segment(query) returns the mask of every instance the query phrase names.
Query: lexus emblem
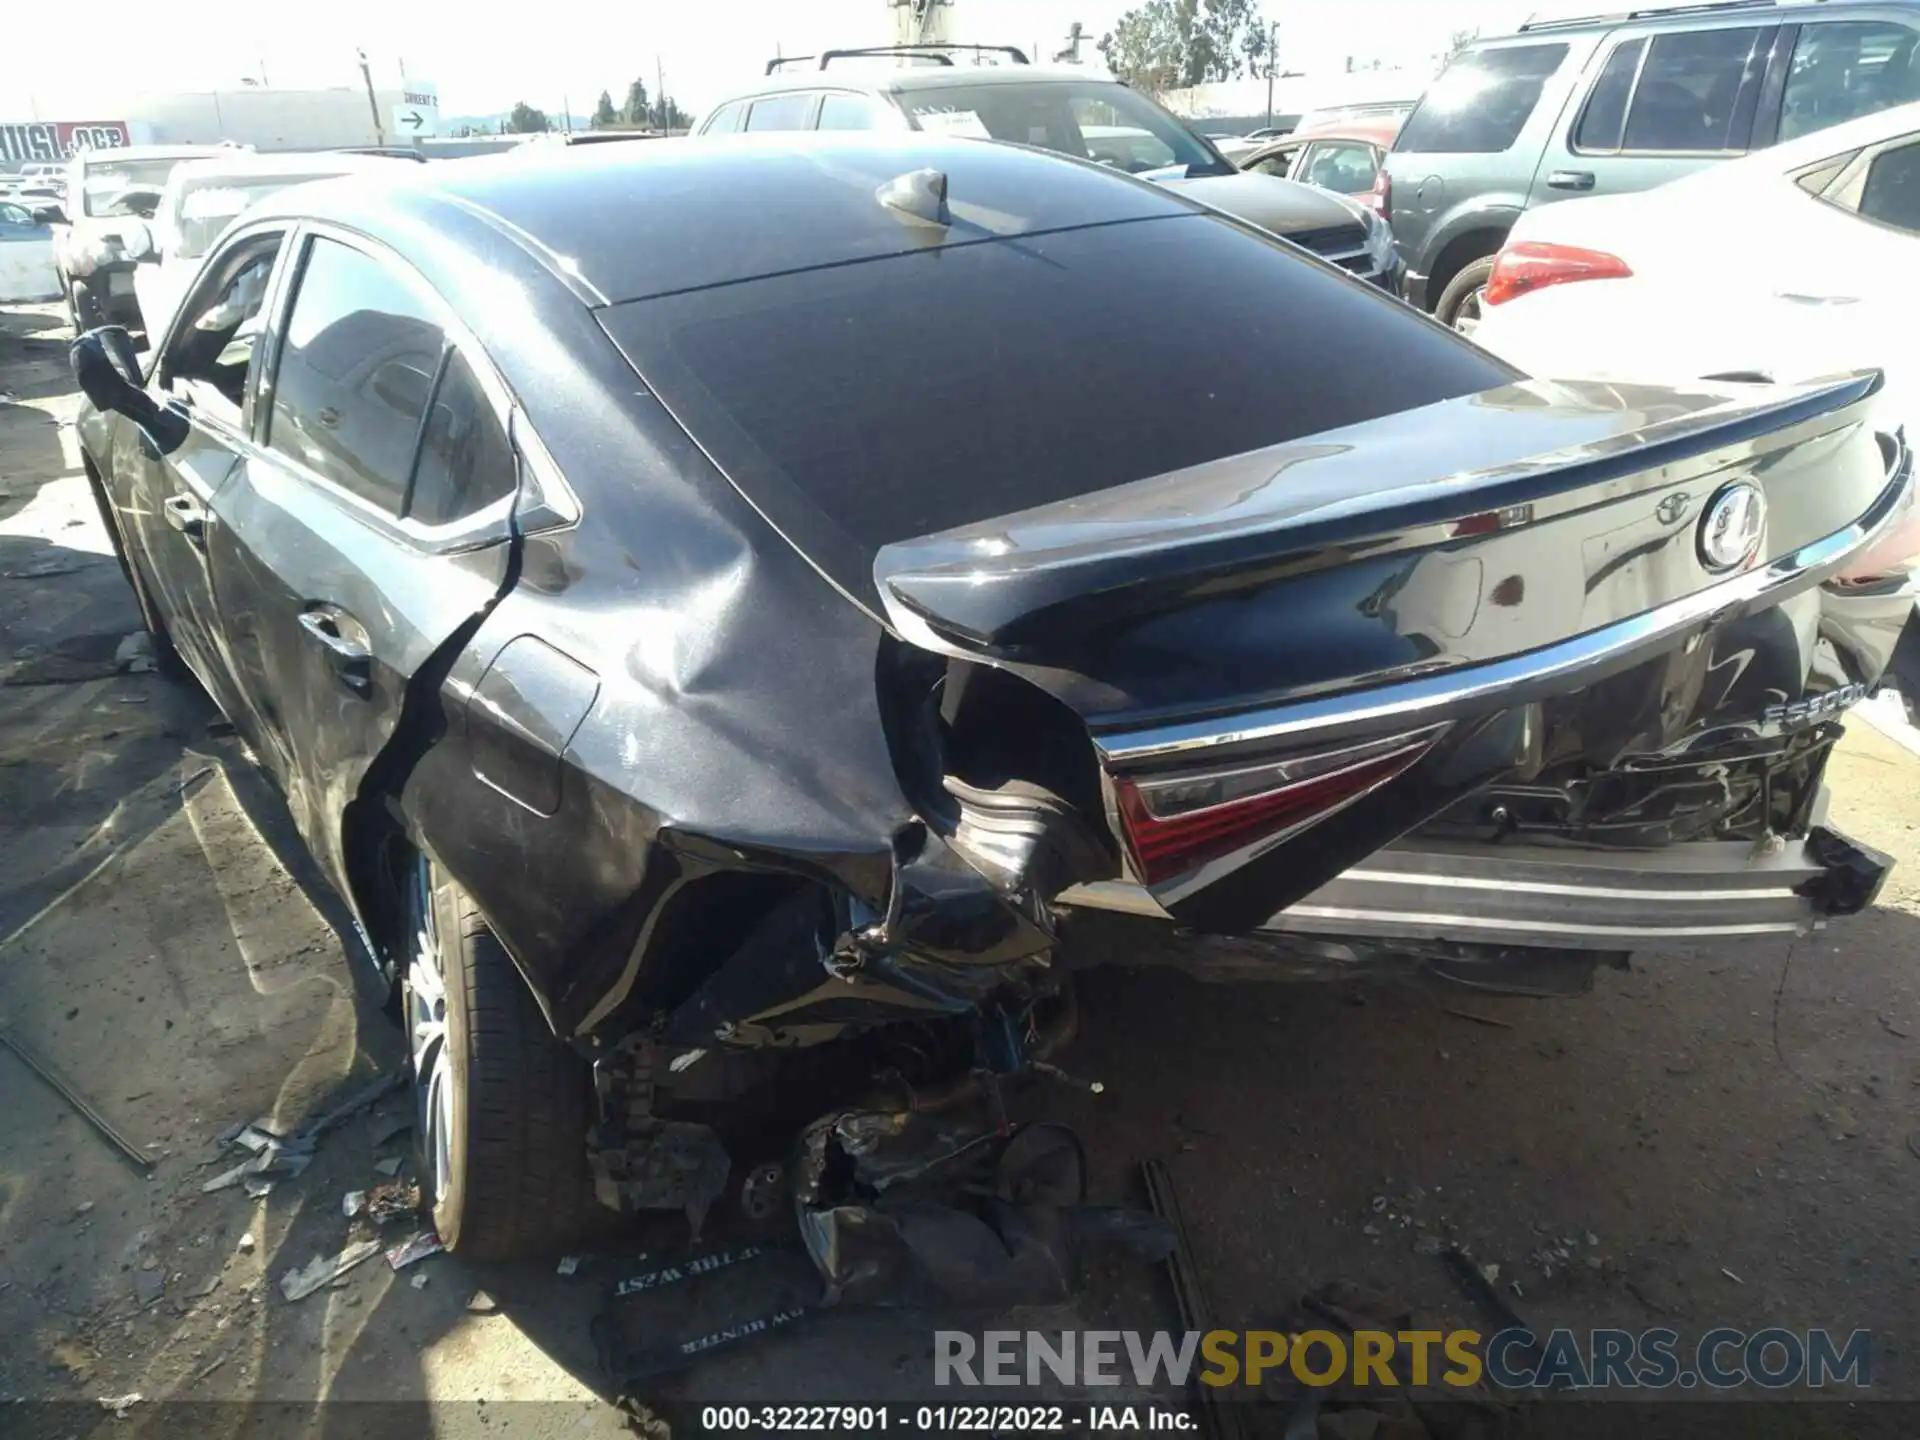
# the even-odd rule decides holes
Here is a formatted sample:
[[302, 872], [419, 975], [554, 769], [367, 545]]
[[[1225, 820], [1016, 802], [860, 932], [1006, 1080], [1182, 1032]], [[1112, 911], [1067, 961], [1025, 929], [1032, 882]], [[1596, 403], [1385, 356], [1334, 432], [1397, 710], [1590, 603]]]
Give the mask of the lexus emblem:
[[1748, 563], [1760, 549], [1765, 529], [1765, 497], [1759, 487], [1748, 481], [1736, 481], [1721, 488], [1707, 502], [1698, 532], [1698, 553], [1704, 568], [1716, 573], [1732, 570]]

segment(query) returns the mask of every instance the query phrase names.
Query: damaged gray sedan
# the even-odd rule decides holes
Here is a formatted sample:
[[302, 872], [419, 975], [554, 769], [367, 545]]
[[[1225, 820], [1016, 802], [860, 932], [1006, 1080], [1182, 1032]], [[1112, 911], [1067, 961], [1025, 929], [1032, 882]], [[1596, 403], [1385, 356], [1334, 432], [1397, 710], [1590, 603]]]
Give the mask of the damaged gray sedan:
[[800, 1127], [854, 1100], [908, 1114], [1033, 1070], [1074, 1024], [1061, 941], [1077, 910], [1122, 910], [1201, 932], [1271, 936], [1241, 967], [1279, 973], [1406, 960], [1472, 983], [1552, 990], [1636, 945], [1796, 932], [1871, 903], [1886, 864], [1825, 826], [1822, 775], [1844, 709], [1876, 683], [1912, 606], [1904, 577], [1849, 570], [1910, 505], [1907, 448], [1878, 422], [1873, 372], [1795, 388], [1706, 381], [1683, 390], [1534, 381], [1298, 248], [1160, 188], [1095, 165], [967, 140], [846, 135], [602, 147], [302, 186], [249, 213], [223, 238], [143, 365], [112, 329], [76, 341], [86, 466], [161, 657], [199, 677], [275, 781], [406, 1012], [434, 1218], [451, 1249], [490, 1257], [566, 1244], [599, 1200], [620, 1209], [766, 1208]]

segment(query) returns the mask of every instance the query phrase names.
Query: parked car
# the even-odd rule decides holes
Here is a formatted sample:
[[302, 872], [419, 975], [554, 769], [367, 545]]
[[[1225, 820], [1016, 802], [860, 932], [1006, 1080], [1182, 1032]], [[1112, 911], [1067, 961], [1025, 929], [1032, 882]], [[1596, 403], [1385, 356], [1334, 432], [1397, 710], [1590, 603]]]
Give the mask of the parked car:
[[1502, 243], [1523, 211], [1565, 198], [1637, 192], [1725, 160], [1920, 97], [1920, 4], [1913, 0], [1835, 0], [1816, 5], [1730, 2], [1531, 24], [1512, 37], [1472, 43], [1450, 62], [1402, 128], [1382, 173], [1383, 202], [1407, 268], [1407, 297], [1449, 324], [1475, 307]]
[[[197, 675], [274, 780], [407, 1016], [427, 1198], [450, 1249], [492, 1255], [567, 1243], [586, 1202], [701, 1212], [748, 1161], [759, 1105], [816, 1114], [877, 1086], [902, 1098], [1030, 1066], [1067, 984], [1054, 952], [1073, 911], [1116, 908], [1223, 934], [1272, 929], [1327, 965], [1391, 956], [1491, 987], [1574, 990], [1599, 957], [1641, 944], [1789, 934], [1871, 903], [1887, 863], [1826, 827], [1821, 776], [1844, 709], [1872, 683], [1895, 639], [1823, 582], [1878, 536], [1911, 495], [1910, 456], [1877, 422], [1873, 372], [1798, 387], [1565, 385], [1533, 380], [1394, 300], [1171, 188], [1024, 147], [874, 133], [604, 146], [326, 181], [271, 196], [220, 239], [142, 369], [117, 328], [75, 341], [83, 461], [162, 663]], [[740, 224], [743, 196], [779, 215], [778, 227]]]
[[1309, 130], [1305, 127], [1281, 140], [1264, 144], [1237, 160], [1243, 170], [1307, 183], [1342, 194], [1372, 209], [1378, 200], [1380, 166], [1400, 124], [1398, 117], [1387, 117], [1328, 123]]
[[[1104, 164], [1183, 189], [1195, 198], [1280, 235], [1385, 288], [1397, 289], [1401, 272], [1388, 226], [1364, 206], [1291, 182], [1244, 174], [1216, 146], [1144, 95], [1118, 82], [1076, 69], [1047, 70], [1029, 65], [1014, 47], [999, 47], [1006, 64], [957, 64], [943, 49], [915, 46], [825, 52], [811, 74], [793, 74], [783, 61], [770, 62], [765, 82], [716, 106], [692, 131], [697, 135], [833, 130], [916, 131], [1027, 144]], [[904, 55], [922, 62], [910, 68], [860, 66], [858, 62]], [[960, 46], [956, 54], [993, 48]]]
[[[1645, 192], [1569, 202], [1524, 214], [1497, 259], [1484, 295], [1486, 316], [1472, 332], [1478, 342], [1532, 373], [1683, 382], [1705, 375], [1741, 375], [1793, 382], [1869, 365], [1888, 373], [1890, 407], [1911, 434], [1920, 434], [1920, 174], [1920, 103], [1835, 126]], [[1920, 535], [1911, 525], [1863, 560], [1867, 579], [1886, 575], [1885, 563], [1920, 554]]]
[[123, 244], [129, 233], [142, 233], [174, 168], [184, 161], [236, 154], [235, 146], [190, 146], [138, 146], [81, 151], [68, 163], [66, 212], [70, 221], [58, 237], [55, 254], [62, 288], [76, 332], [112, 321], [139, 327], [140, 319], [133, 272], [139, 260]]
[[0, 303], [38, 302], [57, 298], [60, 293], [58, 274], [53, 261], [53, 234], [51, 226], [23, 205], [12, 201], [0, 200]]
[[369, 153], [348, 151], [262, 155], [247, 151], [227, 151], [214, 158], [188, 161], [174, 165], [148, 222], [131, 220], [122, 229], [121, 248], [134, 261], [133, 278], [140, 328], [150, 331], [164, 325], [209, 249], [228, 225], [248, 207], [289, 186], [390, 165], [393, 160]]

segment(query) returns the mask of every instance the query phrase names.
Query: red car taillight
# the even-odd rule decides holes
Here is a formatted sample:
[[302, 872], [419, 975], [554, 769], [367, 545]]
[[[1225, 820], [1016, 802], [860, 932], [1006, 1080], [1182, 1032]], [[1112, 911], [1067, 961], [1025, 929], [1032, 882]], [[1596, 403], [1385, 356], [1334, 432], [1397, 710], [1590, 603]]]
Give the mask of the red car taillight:
[[1630, 277], [1633, 272], [1624, 260], [1610, 253], [1545, 242], [1520, 242], [1500, 250], [1483, 294], [1484, 304], [1496, 305], [1552, 285], [1593, 279]]
[[1382, 220], [1391, 220], [1392, 183], [1387, 170], [1383, 167], [1377, 170], [1371, 189], [1363, 202]]
[[1436, 727], [1351, 746], [1206, 771], [1114, 778], [1116, 805], [1139, 880], [1150, 886], [1185, 875], [1206, 863], [1265, 841], [1276, 842], [1338, 811], [1408, 770], [1432, 749], [1446, 727]]

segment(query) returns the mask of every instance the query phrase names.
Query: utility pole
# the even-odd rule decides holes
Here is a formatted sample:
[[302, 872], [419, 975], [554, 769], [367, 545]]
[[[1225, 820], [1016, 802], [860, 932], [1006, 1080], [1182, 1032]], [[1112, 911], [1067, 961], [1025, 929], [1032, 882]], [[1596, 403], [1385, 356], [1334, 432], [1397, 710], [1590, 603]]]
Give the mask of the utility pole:
[[1269, 27], [1269, 60], [1266, 128], [1271, 129], [1274, 124], [1275, 82], [1278, 69], [1277, 40], [1279, 21], [1272, 21]]
[[669, 128], [666, 122], [670, 118], [667, 107], [664, 80], [664, 69], [662, 57], [656, 54], [656, 80], [655, 105], [658, 111], [661, 123], [657, 128], [664, 131]]
[[384, 129], [370, 74], [369, 62], [364, 48], [357, 48], [359, 66], [362, 74], [376, 135], [376, 144], [385, 146]]
[[571, 135], [571, 117], [570, 102], [567, 96], [563, 93], [562, 99], [563, 117], [563, 133]]

